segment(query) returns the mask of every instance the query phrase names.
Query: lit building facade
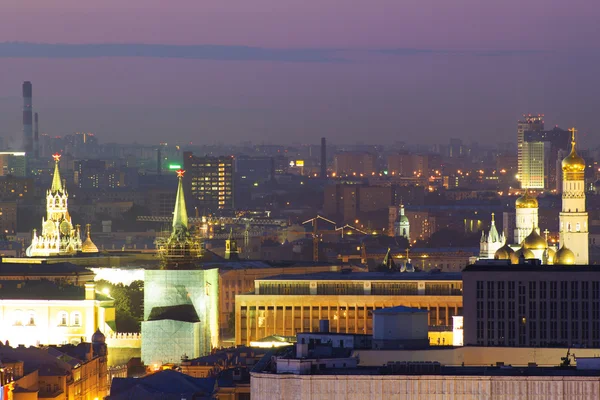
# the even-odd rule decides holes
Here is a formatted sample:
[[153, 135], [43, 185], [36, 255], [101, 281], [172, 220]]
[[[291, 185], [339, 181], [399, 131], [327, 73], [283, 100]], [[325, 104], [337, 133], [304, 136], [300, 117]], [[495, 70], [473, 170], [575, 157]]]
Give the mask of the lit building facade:
[[523, 119], [517, 122], [517, 141], [518, 175], [522, 183], [522, 188], [527, 188], [527, 186], [523, 186], [523, 182], [522, 178], [526, 172], [528, 166], [525, 159], [526, 155], [525, 154], [527, 150], [525, 146], [525, 132], [530, 131], [542, 131], [544, 127], [543, 115], [523, 115]]
[[521, 184], [521, 188], [526, 189], [544, 189], [545, 185], [545, 147], [544, 142], [532, 142], [524, 141], [521, 148], [522, 160], [522, 168], [519, 177]]
[[600, 347], [600, 271], [588, 266], [544, 266], [534, 263], [508, 266], [499, 264], [493, 265], [469, 265], [463, 272], [464, 294], [464, 345], [544, 347], [559, 345], [595, 348]]
[[255, 281], [255, 293], [236, 296], [235, 331], [236, 345], [247, 344], [271, 335], [292, 336], [299, 332], [314, 332], [319, 330], [319, 320], [330, 320], [330, 332], [347, 333], [373, 334], [372, 311], [386, 307], [405, 306], [429, 310], [428, 320], [429, 326], [440, 326], [447, 327], [451, 325], [453, 316], [462, 314], [462, 284], [460, 273], [425, 273], [421, 272], [392, 274], [386, 273], [359, 273], [330, 272], [304, 275], [285, 275]]
[[184, 168], [187, 172], [188, 176], [186, 180], [186, 192], [188, 195], [192, 206], [197, 208], [201, 213], [208, 212], [216, 212], [220, 210], [234, 209], [234, 160], [232, 156], [212, 157], [201, 157], [195, 156], [190, 152], [184, 152]]
[[585, 161], [577, 154], [576, 149], [575, 134], [576, 130], [572, 127], [572, 146], [570, 154], [563, 160], [561, 165], [563, 174], [562, 185], [562, 210], [560, 214], [560, 240], [561, 250], [570, 251], [574, 254], [574, 262], [578, 265], [587, 265], [589, 262], [589, 245], [588, 238], [589, 234], [588, 219], [588, 214], [586, 210], [585, 181], [584, 176], [585, 166]]
[[375, 171], [376, 167], [375, 163], [376, 159], [375, 155], [367, 152], [341, 152], [334, 155], [334, 169], [337, 176], [371, 176]]
[[0, 153], [0, 176], [6, 176], [8, 175], [18, 177], [27, 177], [27, 160], [25, 152], [16, 152], [4, 151]]
[[428, 161], [427, 156], [414, 154], [390, 154], [387, 159], [388, 174], [402, 176], [427, 176], [428, 172]]
[[97, 329], [108, 333], [113, 332], [115, 320], [114, 300], [96, 292], [94, 283], [86, 283], [85, 287], [75, 286], [66, 286], [47, 281], [2, 281], [0, 292], [0, 341], [7, 341], [14, 346], [21, 345], [30, 346], [66, 344], [80, 343], [81, 339], [89, 340]]

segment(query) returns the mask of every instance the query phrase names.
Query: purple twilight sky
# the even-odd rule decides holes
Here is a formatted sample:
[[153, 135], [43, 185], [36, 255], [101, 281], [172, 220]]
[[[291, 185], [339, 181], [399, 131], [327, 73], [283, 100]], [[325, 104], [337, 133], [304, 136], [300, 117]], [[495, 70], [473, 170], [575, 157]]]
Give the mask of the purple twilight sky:
[[516, 121], [522, 112], [545, 113], [548, 125], [577, 126], [586, 145], [598, 145], [595, 118], [598, 110], [600, 45], [597, 39], [600, 3], [592, 0], [513, 0], [493, 1], [471, 0], [352, 0], [256, 0], [241, 2], [218, 0], [105, 0], [98, 2], [74, 0], [3, 0], [0, 5], [0, 137], [20, 136], [21, 82], [31, 79], [34, 90], [34, 109], [40, 113], [41, 131], [55, 136], [81, 130], [96, 132], [103, 141], [139, 141], [149, 143], [170, 140], [200, 143], [237, 143], [241, 141], [314, 142], [323, 135], [336, 143], [414, 141], [425, 143], [447, 142], [450, 136], [487, 143], [515, 140]]

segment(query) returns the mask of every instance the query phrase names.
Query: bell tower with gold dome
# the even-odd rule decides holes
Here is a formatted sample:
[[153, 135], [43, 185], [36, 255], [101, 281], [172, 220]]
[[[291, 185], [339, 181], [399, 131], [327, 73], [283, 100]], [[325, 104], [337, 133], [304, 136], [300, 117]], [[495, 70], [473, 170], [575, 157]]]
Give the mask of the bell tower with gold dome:
[[524, 194], [516, 200], [515, 207], [516, 205], [516, 217], [514, 235], [514, 240], [515, 244], [519, 245], [530, 235], [533, 226], [539, 235], [538, 200], [526, 190]]
[[559, 228], [560, 236], [560, 245], [569, 249], [575, 255], [575, 265], [587, 265], [589, 261], [588, 226], [588, 215], [586, 211], [585, 182], [584, 177], [585, 161], [576, 153], [575, 128], [571, 128], [572, 138], [572, 146], [570, 154], [562, 161], [561, 165], [563, 178], [562, 189], [562, 210], [560, 214], [560, 224]]

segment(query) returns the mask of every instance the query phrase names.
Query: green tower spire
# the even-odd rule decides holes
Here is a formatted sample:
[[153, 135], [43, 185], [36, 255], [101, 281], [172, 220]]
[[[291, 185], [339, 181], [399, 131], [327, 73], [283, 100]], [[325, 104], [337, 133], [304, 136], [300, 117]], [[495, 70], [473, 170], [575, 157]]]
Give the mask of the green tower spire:
[[179, 179], [175, 205], [173, 219], [173, 230], [176, 231], [182, 229], [188, 230], [188, 217], [187, 215], [185, 199], [182, 182], [183, 176], [185, 172], [184, 170], [178, 170], [177, 175]]
[[59, 153], [53, 155], [53, 157], [55, 161], [55, 166], [52, 183], [51, 188], [51, 192], [54, 193], [59, 192], [63, 193], [63, 188], [60, 174], [59, 169], [59, 163], [61, 156]]

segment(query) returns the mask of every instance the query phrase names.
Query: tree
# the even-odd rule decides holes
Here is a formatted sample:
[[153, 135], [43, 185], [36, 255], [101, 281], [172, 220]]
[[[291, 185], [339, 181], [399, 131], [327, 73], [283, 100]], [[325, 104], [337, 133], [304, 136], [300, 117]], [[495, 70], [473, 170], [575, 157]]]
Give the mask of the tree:
[[135, 281], [128, 286], [121, 284], [113, 284], [104, 280], [99, 280], [96, 285], [103, 290], [108, 289], [109, 295], [114, 299], [114, 303], [116, 316], [116, 327], [118, 332], [140, 332], [140, 324], [143, 318], [143, 281]]

